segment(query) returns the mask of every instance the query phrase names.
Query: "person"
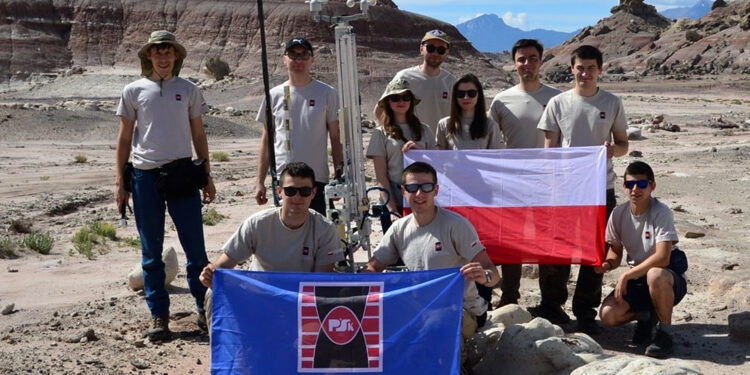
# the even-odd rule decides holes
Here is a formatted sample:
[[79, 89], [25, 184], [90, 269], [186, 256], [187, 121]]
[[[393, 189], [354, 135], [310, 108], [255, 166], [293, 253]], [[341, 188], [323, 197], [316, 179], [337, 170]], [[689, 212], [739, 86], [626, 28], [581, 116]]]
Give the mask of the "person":
[[467, 74], [457, 79], [452, 88], [450, 116], [441, 119], [438, 123], [436, 138], [436, 144], [438, 148], [446, 150], [477, 149], [497, 149], [502, 148], [498, 126], [492, 119], [487, 117], [485, 106], [485, 100], [482, 85], [474, 74]]
[[[628, 149], [627, 126], [621, 98], [598, 87], [598, 78], [602, 71], [603, 60], [601, 52], [595, 47], [583, 44], [571, 53], [571, 70], [575, 78], [574, 88], [551, 98], [537, 127], [545, 133], [545, 147], [572, 147], [605, 145], [607, 154], [607, 174], [606, 207], [608, 217], [616, 203], [614, 189], [615, 175], [612, 164], [611, 158], [625, 155]], [[595, 272], [593, 266], [583, 264], [580, 268], [573, 300], [573, 312], [577, 319], [578, 330], [595, 336], [601, 330], [596, 321], [596, 311], [601, 301], [601, 291], [602, 275]], [[569, 319], [561, 307], [567, 298], [567, 282], [570, 272], [570, 265], [548, 265], [540, 267], [540, 281], [542, 300], [539, 307], [543, 317], [550, 316], [556, 318], [559, 323], [565, 323]]]
[[387, 231], [392, 222], [401, 217], [403, 206], [403, 197], [399, 186], [403, 169], [403, 153], [407, 152], [412, 149], [435, 149], [435, 139], [434, 134], [426, 124], [422, 123], [415, 113], [415, 107], [421, 102], [411, 91], [409, 82], [402, 78], [395, 78], [387, 86], [377, 105], [381, 108], [379, 121], [381, 127], [374, 130], [365, 155], [373, 161], [377, 184], [388, 192], [389, 199], [383, 194], [383, 200], [388, 200], [387, 206], [388, 212], [383, 214], [380, 219], [383, 232]]
[[[287, 163], [298, 161], [304, 161], [314, 169], [316, 177], [316, 194], [310, 207], [325, 216], [326, 210], [324, 189], [328, 182], [329, 172], [327, 164], [327, 133], [330, 140], [334, 169], [343, 162], [343, 154], [337, 117], [338, 107], [338, 97], [334, 88], [318, 80], [312, 78], [310, 70], [314, 60], [313, 48], [310, 42], [302, 37], [295, 37], [286, 42], [283, 60], [288, 72], [288, 80], [270, 90], [271, 108], [274, 120], [274, 145], [276, 169], [282, 171]], [[255, 194], [256, 204], [263, 205], [267, 203], [265, 179], [269, 169], [269, 156], [267, 126], [263, 126], [259, 154]], [[266, 125], [266, 103], [263, 99], [256, 120]]]
[[[659, 358], [667, 357], [673, 350], [671, 320], [673, 307], [679, 303], [687, 292], [687, 283], [684, 276], [684, 270], [673, 266], [678, 258], [686, 259], [683, 252], [675, 246], [679, 240], [674, 224], [673, 214], [669, 207], [651, 195], [656, 187], [653, 170], [648, 164], [638, 161], [628, 165], [625, 171], [623, 188], [630, 201], [615, 208], [607, 224], [606, 239], [610, 246], [604, 262], [594, 270], [598, 273], [610, 272], [621, 264], [624, 249], [627, 253], [627, 262], [631, 267], [619, 275], [614, 291], [605, 298], [600, 310], [600, 319], [607, 326], [618, 326], [637, 319], [633, 341], [635, 345], [649, 344], [645, 351], [646, 355]], [[658, 321], [658, 328], [652, 341], [652, 332]]]
[[[393, 79], [403, 78], [409, 81], [413, 94], [421, 100], [421, 106], [416, 109], [416, 115], [421, 121], [429, 126], [433, 134], [436, 133], [438, 121], [450, 114], [450, 92], [455, 80], [455, 75], [440, 67], [449, 54], [451, 46], [446, 33], [437, 29], [426, 32], [421, 41], [419, 50], [423, 60], [420, 65], [415, 66], [401, 70], [395, 75]], [[376, 105], [375, 112], [375, 117], [380, 118], [381, 107]]]
[[[210, 203], [215, 198], [216, 190], [210, 174], [209, 151], [201, 115], [208, 110], [198, 86], [178, 76], [187, 51], [176, 39], [174, 34], [163, 30], [153, 32], [138, 53], [141, 63], [142, 78], [124, 87], [117, 111], [120, 121], [116, 149], [115, 199], [119, 209], [123, 210], [129, 199], [128, 190], [132, 189], [135, 219], [141, 242], [145, 295], [152, 318], [152, 327], [146, 332], [151, 341], [169, 340], [171, 334], [168, 325], [170, 301], [165, 285], [165, 266], [162, 260], [164, 232], [165, 208], [169, 211], [187, 259], [187, 279], [190, 292], [195, 299], [199, 326], [205, 327], [204, 302], [205, 287], [199, 281], [200, 271], [207, 263], [202, 225], [201, 199], [197, 185], [180, 183], [186, 189], [178, 195], [165, 190], [160, 182], [180, 177], [171, 166], [192, 165], [191, 141], [198, 158], [205, 159], [205, 172], [208, 176], [207, 184], [203, 189], [203, 203]], [[125, 174], [125, 165], [131, 155], [131, 144], [133, 169], [132, 184], [126, 183], [131, 176]]]
[[[489, 115], [498, 125], [502, 133], [506, 148], [544, 148], [544, 133], [536, 127], [549, 100], [561, 92], [557, 88], [544, 84], [540, 80], [540, 69], [542, 65], [543, 47], [540, 42], [534, 39], [520, 39], [513, 45], [511, 53], [518, 78], [518, 84], [497, 94], [490, 104]], [[502, 264], [501, 269], [503, 282], [500, 286], [502, 293], [498, 306], [503, 306], [509, 304], [517, 304], [520, 297], [519, 291], [522, 268], [521, 264]]]
[[[314, 272], [332, 272], [336, 262], [345, 259], [341, 240], [334, 224], [310, 207], [317, 188], [314, 170], [304, 162], [293, 162], [287, 164], [280, 177], [280, 184], [277, 188], [277, 192], [282, 198], [281, 208], [272, 207], [249, 216], [222, 247], [222, 253], [217, 260], [205, 266], [200, 275], [200, 280], [205, 287], [212, 288], [214, 271], [218, 268], [230, 269], [254, 256], [249, 269], [255, 271]], [[207, 319], [210, 324], [212, 293], [210, 289], [206, 294]]]
[[487, 304], [477, 293], [475, 282], [491, 287], [499, 281], [500, 277], [480, 241], [476, 231], [469, 221], [456, 213], [436, 206], [434, 200], [439, 191], [436, 170], [430, 165], [423, 162], [414, 162], [403, 170], [401, 189], [412, 211], [409, 215], [395, 222], [386, 233], [371, 258], [365, 266], [365, 271], [380, 272], [388, 265], [394, 263], [400, 256], [409, 270], [424, 270], [453, 267], [458, 267], [466, 280], [462, 329], [462, 337], [467, 340], [486, 319]]

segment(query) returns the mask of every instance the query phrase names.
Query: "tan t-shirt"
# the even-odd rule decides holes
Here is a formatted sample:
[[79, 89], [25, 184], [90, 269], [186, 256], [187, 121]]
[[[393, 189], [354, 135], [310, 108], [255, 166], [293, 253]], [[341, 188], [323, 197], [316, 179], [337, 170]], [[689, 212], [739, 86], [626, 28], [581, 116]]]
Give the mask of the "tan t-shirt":
[[627, 262], [631, 265], [638, 265], [654, 253], [656, 243], [670, 241], [675, 244], [680, 240], [674, 225], [673, 214], [669, 207], [655, 198], [652, 198], [649, 210], [641, 215], [634, 215], [630, 209], [630, 202], [617, 206], [613, 211], [608, 222], [606, 232], [606, 239], [608, 243], [622, 246], [627, 253]]
[[[383, 264], [394, 264], [400, 256], [409, 270], [427, 270], [462, 266], [470, 261], [485, 248], [479, 239], [477, 232], [469, 221], [456, 213], [438, 207], [436, 216], [430, 223], [422, 227], [418, 226], [413, 214], [407, 216], [394, 222], [385, 234], [372, 256]], [[481, 302], [474, 281], [466, 281], [464, 300], [465, 308], [478, 316], [486, 311], [486, 304]]]
[[507, 148], [544, 148], [544, 132], [538, 129], [537, 126], [547, 104], [552, 97], [562, 92], [554, 87], [542, 84], [541, 88], [533, 92], [524, 91], [517, 85], [501, 92], [496, 95], [491, 103], [488, 115], [497, 123], [502, 134]]
[[223, 252], [233, 260], [240, 263], [255, 255], [249, 270], [261, 271], [313, 272], [316, 267], [329, 265], [344, 259], [341, 241], [334, 224], [318, 213], [313, 210], [309, 210], [309, 215], [304, 225], [299, 228], [291, 229], [284, 225], [280, 216], [281, 208], [273, 208], [264, 210], [252, 215], [244, 221], [238, 229], [222, 248]]
[[476, 139], [471, 139], [470, 128], [473, 118], [461, 118], [461, 132], [457, 137], [447, 131], [447, 125], [450, 117], [445, 117], [439, 121], [436, 137], [436, 144], [443, 149], [450, 150], [490, 149], [499, 149], [504, 147], [499, 133], [498, 126], [491, 118], [487, 118], [488, 133], [484, 137]]
[[[538, 129], [559, 133], [562, 147], [601, 146], [607, 141], [612, 141], [612, 131], [618, 131], [626, 132], [627, 124], [621, 99], [612, 93], [601, 89], [593, 97], [584, 97], [577, 94], [572, 89], [555, 96], [550, 100], [538, 125]], [[607, 189], [614, 188], [616, 177], [611, 158], [607, 162], [608, 171], [607, 182]]]
[[[403, 139], [395, 139], [385, 134], [381, 127], [373, 132], [367, 149], [366, 156], [370, 158], [377, 156], [385, 157], [387, 163], [388, 177], [391, 182], [400, 183], [403, 170], [403, 156], [402, 149], [405, 142]], [[415, 142], [420, 149], [435, 149], [435, 138], [434, 134], [428, 126], [423, 123], [421, 139]], [[396, 124], [401, 130], [406, 140], [414, 140], [414, 135], [407, 124]]]
[[420, 103], [415, 107], [415, 113], [421, 122], [427, 124], [434, 135], [436, 131], [438, 122], [442, 118], [450, 115], [450, 104], [452, 87], [456, 79], [454, 75], [442, 68], [438, 76], [432, 77], [427, 75], [417, 66], [399, 71], [393, 78], [405, 78], [409, 83], [410, 89], [415, 96], [420, 99]]

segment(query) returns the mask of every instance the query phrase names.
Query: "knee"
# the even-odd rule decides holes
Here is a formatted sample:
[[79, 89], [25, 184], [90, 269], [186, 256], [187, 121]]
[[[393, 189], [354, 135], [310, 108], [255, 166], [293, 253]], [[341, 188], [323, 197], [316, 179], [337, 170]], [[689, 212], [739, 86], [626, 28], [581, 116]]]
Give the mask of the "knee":
[[620, 324], [620, 320], [617, 315], [618, 315], [616, 311], [615, 307], [609, 304], [603, 304], [600, 310], [599, 314], [601, 322], [606, 326], [611, 327], [616, 326]]
[[671, 273], [667, 270], [663, 268], [651, 268], [647, 273], [647, 283], [650, 290], [663, 290], [667, 288], [671, 289], [673, 281]]

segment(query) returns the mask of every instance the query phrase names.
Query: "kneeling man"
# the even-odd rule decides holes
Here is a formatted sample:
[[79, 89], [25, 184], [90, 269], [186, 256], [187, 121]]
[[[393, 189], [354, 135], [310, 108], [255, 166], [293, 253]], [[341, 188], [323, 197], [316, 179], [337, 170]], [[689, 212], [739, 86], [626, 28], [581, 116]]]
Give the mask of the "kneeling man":
[[400, 257], [411, 271], [456, 267], [461, 266], [461, 271], [466, 280], [464, 303], [462, 335], [464, 339], [469, 338], [486, 319], [487, 303], [478, 295], [475, 282], [491, 287], [499, 281], [500, 277], [479, 239], [476, 231], [470, 222], [456, 213], [436, 206], [434, 201], [439, 189], [436, 170], [425, 162], [416, 162], [403, 169], [401, 190], [412, 211], [409, 215], [394, 222], [385, 234], [381, 242], [366, 266], [366, 270], [377, 272], [383, 271], [386, 265], [394, 264]]
[[[686, 281], [683, 274], [687, 267], [687, 261], [683, 252], [674, 246], [679, 240], [674, 224], [673, 214], [669, 207], [650, 195], [656, 187], [653, 170], [645, 162], [633, 162], [626, 168], [623, 187], [630, 201], [615, 208], [609, 219], [606, 232], [606, 239], [610, 247], [604, 263], [594, 270], [599, 273], [608, 272], [620, 265], [624, 249], [627, 253], [627, 262], [632, 267], [619, 276], [614, 290], [603, 302], [600, 311], [600, 319], [606, 326], [618, 326], [634, 320], [638, 320], [633, 338], [634, 345], [648, 345], [644, 354], [661, 359], [669, 355], [673, 348], [671, 321], [673, 307], [686, 295]], [[657, 333], [652, 337], [653, 330], [658, 321]]]

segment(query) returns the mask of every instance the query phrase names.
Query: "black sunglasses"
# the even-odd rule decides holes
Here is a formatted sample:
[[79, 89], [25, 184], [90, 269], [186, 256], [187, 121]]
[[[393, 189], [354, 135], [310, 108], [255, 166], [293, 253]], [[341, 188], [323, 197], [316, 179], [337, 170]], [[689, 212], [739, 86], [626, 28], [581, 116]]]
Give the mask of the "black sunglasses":
[[406, 94], [396, 95], [392, 95], [388, 97], [390, 101], [396, 103], [402, 101], [407, 102], [411, 102], [413, 97], [411, 94], [407, 93]]
[[435, 47], [436, 46], [429, 44], [425, 44], [425, 48], [428, 53], [432, 53], [437, 52], [439, 55], [443, 55], [447, 52], [447, 48], [443, 46]]
[[402, 185], [404, 189], [405, 190], [410, 193], [415, 193], [419, 190], [420, 190], [424, 193], [428, 193], [432, 192], [435, 188], [435, 183], [414, 183], [410, 184], [406, 184]]
[[287, 52], [286, 55], [288, 58], [295, 61], [300, 60], [305, 61], [309, 60], [312, 56], [311, 52], [305, 51], [301, 53], [291, 53]]
[[474, 89], [470, 90], [457, 90], [456, 93], [457, 98], [461, 99], [467, 96], [470, 98], [475, 98], [478, 94], [478, 90], [472, 90]]
[[291, 197], [295, 196], [299, 192], [300, 196], [305, 197], [309, 197], [312, 193], [313, 188], [311, 187], [300, 187], [286, 186], [288, 187], [283, 187], [283, 191], [286, 196]]
[[624, 181], [624, 184], [627, 189], [632, 189], [637, 185], [640, 189], [644, 189], [649, 185], [650, 181], [648, 180], [642, 179], [644, 180], [628, 180]]

